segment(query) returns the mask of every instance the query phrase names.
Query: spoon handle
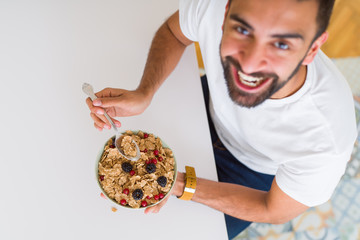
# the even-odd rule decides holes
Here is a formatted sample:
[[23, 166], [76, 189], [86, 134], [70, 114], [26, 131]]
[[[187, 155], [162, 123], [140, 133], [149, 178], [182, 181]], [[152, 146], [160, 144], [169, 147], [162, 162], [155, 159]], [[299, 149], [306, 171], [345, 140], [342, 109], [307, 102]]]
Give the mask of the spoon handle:
[[116, 132], [118, 132], [118, 130], [116, 126], [107, 113], [104, 111], [104, 114], [107, 119], [110, 123]]
[[[92, 101], [93, 101], [97, 98], [93, 91], [93, 89], [91, 85], [87, 83], [84, 83], [82, 88], [85, 93], [89, 96]], [[106, 118], [110, 123], [116, 132], [118, 131], [117, 127], [116, 126], [113, 121], [112, 121], [110, 117], [106, 112], [104, 109], [104, 114]]]

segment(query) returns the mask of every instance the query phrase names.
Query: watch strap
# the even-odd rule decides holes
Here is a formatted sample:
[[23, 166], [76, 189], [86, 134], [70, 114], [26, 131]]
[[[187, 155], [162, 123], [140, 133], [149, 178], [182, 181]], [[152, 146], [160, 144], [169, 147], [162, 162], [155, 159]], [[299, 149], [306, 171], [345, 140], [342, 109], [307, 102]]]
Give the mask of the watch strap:
[[197, 183], [196, 180], [195, 168], [189, 166], [185, 166], [186, 173], [185, 174], [185, 186], [183, 194], [179, 197], [178, 198], [182, 200], [187, 200], [187, 201], [191, 200], [195, 192]]

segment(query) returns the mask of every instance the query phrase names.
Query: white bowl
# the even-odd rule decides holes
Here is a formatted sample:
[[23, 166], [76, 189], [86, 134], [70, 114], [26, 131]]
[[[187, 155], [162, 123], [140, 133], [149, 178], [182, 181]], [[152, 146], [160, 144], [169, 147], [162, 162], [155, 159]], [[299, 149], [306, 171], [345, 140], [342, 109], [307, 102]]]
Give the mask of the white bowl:
[[[106, 140], [106, 141], [100, 150], [96, 159], [95, 172], [96, 181], [101, 191], [107, 199], [111, 201], [118, 206], [129, 209], [136, 210], [143, 210], [149, 207], [155, 206], [165, 199], [170, 192], [171, 194], [171, 191], [174, 186], [177, 175], [177, 163], [175, 157], [176, 156], [173, 156], [174, 160], [174, 178], [171, 186], [169, 192], [165, 194], [164, 198], [160, 199], [155, 203], [149, 205], [145, 207], [135, 208], [125, 205], [125, 206], [120, 204], [116, 201], [115, 200], [110, 198], [106, 192], [104, 190], [101, 185], [99, 178], [98, 168], [99, 162], [100, 161], [105, 147], [110, 139], [115, 137], [115, 135]], [[162, 139], [161, 140], [163, 148], [167, 148], [171, 149]], [[139, 130], [135, 131], [131, 131], [135, 134], [137, 134]], [[157, 137], [155, 134], [153, 136]], [[145, 131], [142, 132], [146, 133]]]

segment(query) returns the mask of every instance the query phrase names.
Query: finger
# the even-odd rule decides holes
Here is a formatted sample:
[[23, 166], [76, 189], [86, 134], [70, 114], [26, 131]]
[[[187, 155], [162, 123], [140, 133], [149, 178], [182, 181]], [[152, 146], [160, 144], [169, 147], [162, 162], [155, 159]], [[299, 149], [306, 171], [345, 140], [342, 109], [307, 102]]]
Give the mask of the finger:
[[[111, 129], [112, 125], [105, 116], [105, 115], [98, 114], [94, 114], [103, 121], [108, 126], [104, 126], [106, 127], [104, 128]], [[118, 128], [121, 127], [121, 122], [109, 116], [109, 113], [108, 115], [113, 122]]]
[[94, 126], [97, 130], [102, 131], [104, 126], [104, 125], [100, 118], [97, 117], [94, 113], [98, 112], [93, 106], [92, 100], [89, 97], [86, 99], [86, 103], [91, 112], [90, 115], [90, 116], [93, 120], [94, 122]]
[[168, 199], [167, 197], [166, 199], [165, 199], [160, 203], [154, 206], [153, 213], [158, 213], [166, 203]]
[[86, 97], [86, 103], [90, 109], [91, 108], [93, 107], [93, 102], [89, 96], [87, 99]]
[[90, 113], [90, 115], [94, 122], [97, 126], [98, 127], [102, 129], [104, 129], [102, 128], [111, 129], [110, 125], [107, 121], [107, 119], [103, 116], [105, 115], [97, 115], [93, 113]]
[[[102, 107], [97, 107], [93, 105], [93, 101], [89, 98], [88, 99], [87, 97], [86, 102], [91, 112], [92, 113], [98, 115], [96, 116], [103, 115], [104, 115], [105, 111]], [[114, 122], [117, 127], [121, 127], [121, 122], [111, 117], [112, 121]], [[107, 121], [106, 117], [99, 117], [101, 120], [105, 122], [105, 123], [110, 125], [111, 124]]]
[[118, 128], [121, 127], [121, 122], [115, 119], [111, 118], [115, 124]]
[[158, 205], [151, 207], [150, 207], [146, 209], [145, 209], [144, 213], [146, 214], [153, 213], [158, 213], [160, 211], [160, 207], [158, 206], [159, 204]]
[[121, 97], [120, 99], [118, 95], [117, 97], [103, 97], [95, 99], [93, 105], [96, 106], [100, 106], [104, 108], [119, 107], [119, 103], [121, 106]]
[[90, 110], [91, 112], [95, 114], [104, 115], [104, 111], [105, 112], [103, 108], [99, 107], [92, 107]]
[[96, 93], [95, 92], [96, 97], [100, 98], [107, 97], [113, 97], [120, 96], [124, 91], [123, 89], [111, 88], [106, 88], [102, 90]]
[[[114, 123], [116, 126], [117, 127], [121, 127], [121, 122], [112, 117], [111, 117], [110, 113], [107, 113], [110, 118]], [[109, 124], [111, 127], [111, 125], [105, 116], [104, 114], [103, 116], [106, 120], [107, 124]], [[97, 114], [97, 115], [101, 117], [101, 115]]]
[[89, 98], [87, 98], [86, 101], [86, 103], [91, 112], [95, 114], [104, 114], [104, 109], [100, 107], [94, 106], [94, 102]]
[[94, 126], [97, 130], [102, 131], [104, 129], [100, 127], [95, 123], [94, 124], [94, 125]]
[[158, 213], [161, 209], [166, 203], [168, 201], [168, 197], [166, 197], [163, 201], [156, 205], [152, 207], [150, 207], [146, 209], [145, 209], [144, 213], [146, 214], [151, 213]]

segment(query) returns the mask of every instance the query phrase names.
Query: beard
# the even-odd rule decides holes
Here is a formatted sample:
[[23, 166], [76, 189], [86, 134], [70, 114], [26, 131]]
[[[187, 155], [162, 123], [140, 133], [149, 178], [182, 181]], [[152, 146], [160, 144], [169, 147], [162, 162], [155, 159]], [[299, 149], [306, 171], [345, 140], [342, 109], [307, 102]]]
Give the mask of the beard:
[[227, 56], [224, 61], [221, 57], [221, 62], [223, 67], [226, 84], [228, 89], [228, 93], [233, 102], [240, 106], [250, 108], [254, 107], [259, 105], [269, 98], [280, 89], [298, 72], [303, 61], [305, 57], [300, 61], [296, 67], [292, 72], [289, 77], [284, 80], [279, 81], [279, 76], [275, 73], [270, 73], [256, 72], [247, 75], [257, 78], [270, 79], [271, 83], [267, 88], [260, 92], [254, 93], [247, 92], [242, 90], [237, 87], [233, 75], [232, 67], [236, 69], [236, 75], [238, 71], [243, 72], [240, 64], [233, 57]]

